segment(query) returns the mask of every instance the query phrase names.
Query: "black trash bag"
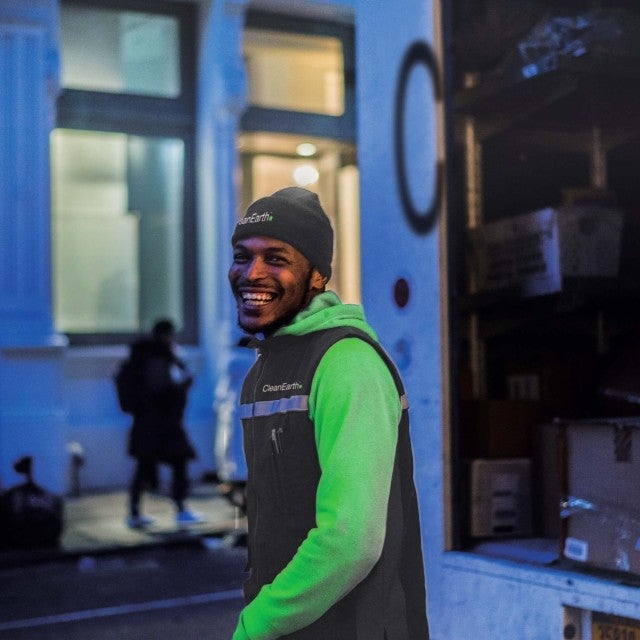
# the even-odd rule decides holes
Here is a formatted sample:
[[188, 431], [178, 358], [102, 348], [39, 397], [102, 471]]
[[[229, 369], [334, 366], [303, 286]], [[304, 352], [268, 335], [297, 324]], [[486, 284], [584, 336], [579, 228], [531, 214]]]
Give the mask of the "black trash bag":
[[26, 481], [7, 490], [0, 495], [0, 546], [12, 549], [44, 549], [58, 546], [64, 523], [63, 502], [61, 497], [48, 491], [34, 482], [32, 475], [32, 458], [27, 456], [14, 463], [14, 470], [27, 476]]

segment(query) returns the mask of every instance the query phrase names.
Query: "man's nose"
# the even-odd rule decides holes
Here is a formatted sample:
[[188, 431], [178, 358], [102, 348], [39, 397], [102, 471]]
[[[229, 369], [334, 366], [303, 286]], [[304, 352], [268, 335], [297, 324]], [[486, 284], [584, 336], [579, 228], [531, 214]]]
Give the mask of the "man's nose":
[[258, 257], [254, 257], [250, 262], [248, 262], [246, 267], [245, 276], [247, 279], [254, 280], [259, 279], [265, 276], [266, 272], [266, 264], [262, 258]]

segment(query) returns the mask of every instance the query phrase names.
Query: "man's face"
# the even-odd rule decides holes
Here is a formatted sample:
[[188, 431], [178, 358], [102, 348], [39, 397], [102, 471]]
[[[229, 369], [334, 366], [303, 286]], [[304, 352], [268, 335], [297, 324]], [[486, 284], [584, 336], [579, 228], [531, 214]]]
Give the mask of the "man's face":
[[326, 279], [318, 272], [302, 254], [289, 244], [276, 239], [256, 236], [240, 240], [233, 246], [233, 262], [228, 274], [238, 311], [238, 322], [243, 330], [251, 334], [261, 332], [268, 336], [290, 321], [296, 314], [307, 306], [314, 295], [320, 292], [326, 283]]

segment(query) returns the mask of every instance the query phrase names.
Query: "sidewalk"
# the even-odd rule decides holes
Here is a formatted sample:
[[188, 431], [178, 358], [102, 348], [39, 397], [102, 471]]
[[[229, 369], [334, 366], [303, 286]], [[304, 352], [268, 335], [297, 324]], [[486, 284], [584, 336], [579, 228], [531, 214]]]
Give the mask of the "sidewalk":
[[197, 542], [216, 544], [226, 535], [246, 528], [246, 522], [239, 510], [218, 492], [217, 484], [193, 484], [188, 501], [189, 508], [202, 514], [206, 522], [186, 527], [178, 527], [175, 522], [175, 513], [172, 501], [168, 497], [145, 492], [142, 501], [142, 507], [145, 514], [153, 517], [156, 521], [153, 526], [143, 530], [135, 530], [127, 527], [126, 521], [128, 497], [126, 488], [109, 491], [82, 494], [78, 497], [64, 497], [64, 528], [59, 545], [56, 549], [33, 550], [0, 550], [0, 568], [54, 559], [69, 556], [87, 556], [160, 544], [186, 544]]

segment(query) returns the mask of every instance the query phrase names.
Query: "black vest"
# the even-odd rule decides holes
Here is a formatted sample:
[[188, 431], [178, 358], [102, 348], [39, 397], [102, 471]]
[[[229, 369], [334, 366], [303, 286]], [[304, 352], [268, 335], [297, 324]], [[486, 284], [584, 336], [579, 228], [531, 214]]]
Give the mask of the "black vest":
[[[308, 400], [314, 375], [321, 358], [332, 344], [345, 337], [357, 337], [372, 345], [387, 364], [394, 377], [399, 395], [404, 399], [403, 386], [395, 367], [381, 346], [363, 332], [351, 327], [341, 327], [298, 336], [276, 336], [259, 344], [259, 358], [246, 377], [241, 396], [241, 414], [248, 471], [247, 500], [249, 563], [252, 572], [244, 587], [246, 601], [251, 602], [264, 584], [269, 584], [290, 560], [315, 523], [315, 497], [320, 475], [314, 428], [308, 416]], [[425, 607], [426, 595], [416, 494], [413, 479], [413, 463], [407, 410], [403, 403], [387, 516], [386, 536], [382, 556], [368, 576], [313, 624], [283, 638], [294, 640], [424, 640], [429, 638]]]

